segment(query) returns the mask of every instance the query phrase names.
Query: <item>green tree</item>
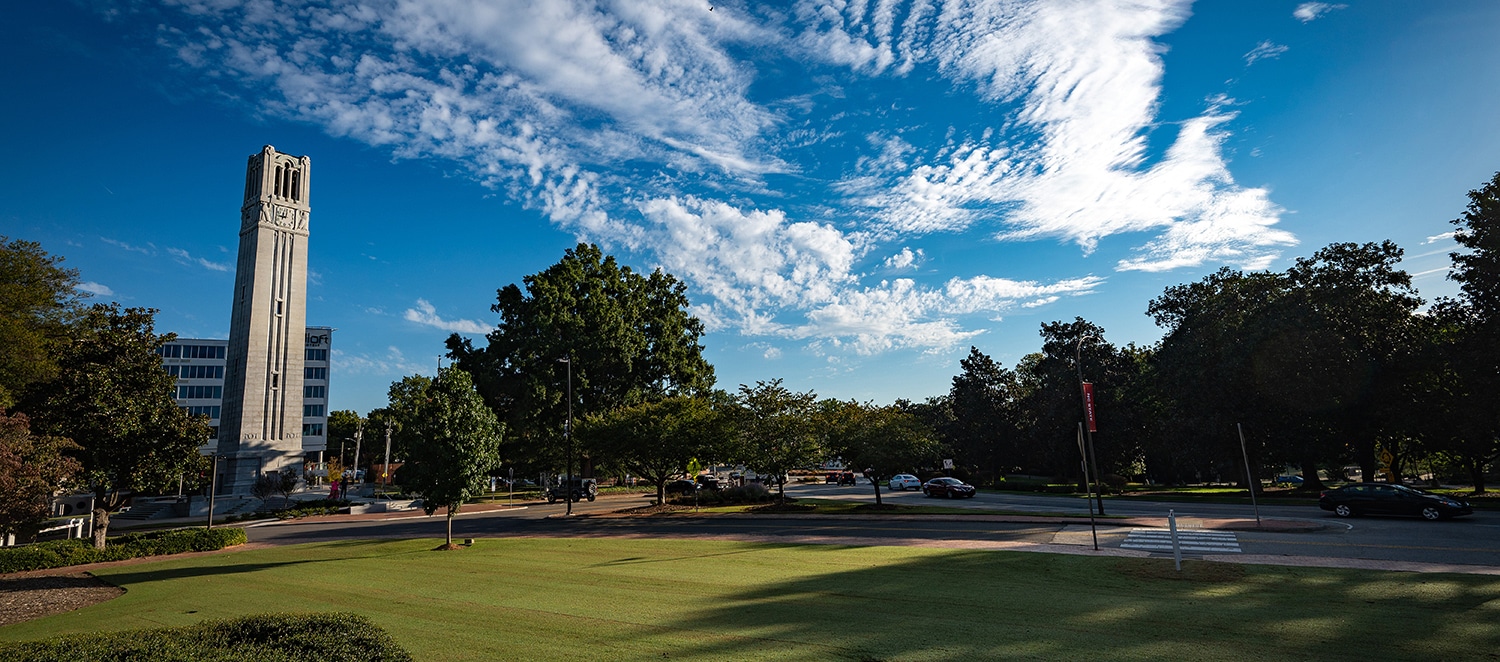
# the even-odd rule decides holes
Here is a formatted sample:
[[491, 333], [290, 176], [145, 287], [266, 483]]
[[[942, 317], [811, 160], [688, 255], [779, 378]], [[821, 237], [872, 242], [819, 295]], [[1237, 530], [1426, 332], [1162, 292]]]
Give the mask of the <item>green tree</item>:
[[1458, 382], [1452, 386], [1452, 413], [1461, 418], [1452, 425], [1443, 448], [1455, 456], [1471, 474], [1477, 494], [1485, 491], [1484, 469], [1500, 455], [1500, 411], [1489, 402], [1500, 385], [1500, 171], [1485, 185], [1468, 193], [1469, 203], [1463, 215], [1452, 222], [1458, 227], [1453, 239], [1466, 250], [1450, 254], [1454, 267], [1448, 277], [1460, 284], [1461, 294], [1457, 300], [1441, 302], [1451, 331], [1444, 341], [1452, 375]]
[[987, 475], [991, 482], [1001, 480], [1008, 467], [1016, 466], [1019, 453], [1021, 383], [1015, 374], [972, 346], [969, 356], [960, 361], [961, 373], [953, 378], [948, 398], [952, 414], [951, 422], [944, 431], [952, 459], [969, 474]]
[[703, 324], [689, 314], [684, 285], [660, 269], [644, 276], [622, 265], [593, 245], [580, 244], [546, 270], [523, 278], [523, 287], [512, 284], [500, 289], [492, 310], [500, 315], [499, 327], [487, 336], [488, 345], [481, 349], [456, 334], [448, 339], [449, 356], [476, 378], [478, 388], [510, 432], [504, 456], [525, 471], [554, 469], [561, 464], [561, 433], [567, 413], [567, 367], [558, 360], [571, 356], [575, 415], [581, 417], [671, 396], [705, 394], [714, 384], [713, 368], [702, 356]]
[[206, 416], [190, 416], [174, 402], [175, 379], [163, 369], [157, 350], [176, 335], [156, 335], [153, 331], [154, 310], [139, 308], [121, 309], [118, 304], [96, 304], [88, 308], [70, 328], [70, 339], [57, 347], [58, 377], [29, 391], [22, 409], [32, 416], [33, 427], [45, 434], [69, 438], [81, 447], [75, 453], [83, 468], [82, 480], [95, 495], [94, 546], [104, 548], [110, 513], [123, 506], [132, 493], [162, 492], [175, 486], [179, 476], [199, 468], [198, 448], [211, 436]]
[[447, 537], [445, 548], [452, 548], [452, 520], [465, 502], [484, 493], [487, 475], [500, 464], [499, 451], [503, 427], [476, 391], [471, 377], [458, 367], [441, 368], [427, 391], [427, 397], [417, 403], [412, 432], [422, 441], [410, 447], [401, 474], [402, 486], [423, 496], [424, 510], [430, 515], [440, 508], [447, 508]]
[[914, 413], [904, 410], [898, 405], [883, 407], [849, 401], [828, 409], [833, 415], [828, 422], [828, 450], [843, 459], [848, 468], [862, 470], [873, 485], [877, 506], [882, 505], [881, 484], [895, 474], [913, 470], [919, 463], [932, 460], [940, 448], [934, 435]]
[[586, 417], [577, 428], [578, 438], [594, 457], [604, 458], [625, 471], [650, 481], [656, 488], [658, 502], [665, 503], [665, 484], [682, 472], [692, 458], [721, 456], [724, 452], [730, 433], [728, 417], [706, 397], [673, 396], [659, 401], [641, 403]]
[[49, 519], [52, 497], [80, 472], [79, 462], [65, 453], [77, 450], [77, 446], [67, 439], [32, 435], [28, 416], [19, 413], [8, 416], [0, 409], [0, 536], [11, 534], [22, 536], [33, 535]]
[[[816, 395], [812, 392], [794, 393], [784, 387], [780, 378], [767, 382], [758, 380], [754, 387], [741, 385], [735, 400], [733, 421], [737, 434], [729, 453], [731, 461], [742, 464], [758, 473], [783, 476], [793, 469], [808, 466], [822, 459], [827, 452], [818, 429], [819, 413]], [[785, 504], [784, 482], [778, 486], [778, 502]]]
[[77, 309], [79, 299], [88, 295], [77, 290], [78, 271], [60, 266], [64, 258], [47, 254], [38, 243], [0, 236], [0, 408], [12, 408], [26, 385], [52, 378], [58, 370], [54, 355], [56, 344], [64, 338], [67, 324]]

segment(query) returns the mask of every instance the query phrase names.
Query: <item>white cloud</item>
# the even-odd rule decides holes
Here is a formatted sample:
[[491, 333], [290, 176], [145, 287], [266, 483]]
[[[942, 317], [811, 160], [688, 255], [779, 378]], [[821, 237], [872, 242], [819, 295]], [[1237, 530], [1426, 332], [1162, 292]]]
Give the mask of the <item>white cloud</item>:
[[1293, 12], [1293, 16], [1304, 23], [1308, 23], [1321, 17], [1331, 11], [1345, 9], [1349, 5], [1343, 4], [1334, 4], [1322, 2], [1304, 2], [1297, 7]]
[[[913, 57], [931, 59], [949, 77], [974, 85], [985, 99], [1019, 107], [993, 134], [952, 142], [928, 154], [910, 157], [914, 165], [904, 176], [888, 181], [864, 172], [846, 180], [846, 189], [884, 223], [881, 237], [966, 230], [977, 224], [997, 227], [996, 236], [1008, 240], [1063, 236], [1091, 252], [1101, 238], [1131, 232], [1159, 232], [1158, 238], [1140, 247], [1143, 257], [1123, 263], [1120, 268], [1195, 266], [1220, 257], [1235, 257], [1245, 264], [1267, 262], [1295, 239], [1288, 233], [1273, 229], [1281, 210], [1269, 201], [1267, 190], [1241, 188], [1230, 175], [1222, 153], [1223, 124], [1235, 117], [1216, 100], [1201, 116], [1179, 123], [1176, 139], [1160, 161], [1148, 163], [1144, 134], [1162, 123], [1157, 116], [1162, 75], [1161, 46], [1153, 38], [1176, 28], [1188, 17], [1187, 3], [1169, 0], [956, 4], [927, 9], [913, 7], [894, 43], [927, 44], [911, 50]], [[821, 30], [857, 34], [870, 33], [874, 25], [851, 6], [849, 13], [817, 13]], [[879, 71], [879, 59], [834, 56], [832, 60]]]
[[127, 251], [140, 253], [147, 255], [152, 255], [156, 252], [154, 245], [148, 243], [145, 247], [137, 246], [113, 239], [105, 237], [100, 237], [101, 241], [107, 244], [115, 246]]
[[112, 296], [116, 293], [108, 286], [91, 281], [81, 283], [77, 287], [77, 289], [97, 296]]
[[407, 359], [397, 347], [389, 346], [384, 356], [363, 353], [353, 354], [337, 348], [332, 350], [331, 364], [335, 372], [341, 375], [361, 375], [388, 376], [418, 374], [431, 374], [428, 370], [434, 366], [418, 364]]
[[[784, 13], [774, 7], [725, 7], [711, 13], [697, 0], [530, 2], [519, 0], [332, 0], [316, 4], [174, 0], [157, 38], [190, 68], [255, 91], [264, 112], [387, 149], [399, 158], [438, 158], [458, 163], [484, 184], [504, 190], [578, 238], [637, 253], [691, 283], [695, 312], [711, 329], [786, 338], [869, 353], [895, 348], [946, 349], [978, 333], [961, 318], [1047, 304], [1093, 291], [1103, 280], [1093, 276], [1043, 283], [962, 273], [940, 284], [905, 278], [866, 284], [862, 270], [915, 271], [926, 255], [907, 246], [916, 235], [974, 230], [1008, 242], [1060, 237], [1091, 252], [1104, 237], [1143, 232], [1135, 253], [1115, 268], [1154, 271], [1224, 260], [1247, 266], [1267, 263], [1296, 239], [1275, 227], [1281, 212], [1264, 189], [1239, 186], [1228, 170], [1222, 146], [1232, 114], [1215, 100], [1198, 116], [1175, 122], [1160, 117], [1163, 46], [1156, 39], [1181, 25], [1190, 13], [1186, 0], [987, 2], [952, 0], [800, 2]], [[842, 114], [821, 124], [796, 121], [819, 107], [819, 95], [842, 98], [837, 81], [781, 101], [751, 91], [764, 71], [789, 60], [850, 76], [932, 78], [919, 65], [984, 103], [990, 128], [923, 143], [893, 126], [866, 131], [846, 165], [794, 160], [796, 152], [846, 131]], [[808, 172], [829, 164], [844, 174], [814, 204], [765, 205], [745, 197], [792, 195], [767, 184], [780, 172], [811, 188], [821, 182]], [[428, 301], [420, 300], [403, 318], [450, 331], [484, 333], [492, 327], [470, 320], [443, 320]], [[1166, 152], [1154, 157], [1145, 138], [1153, 130], [1172, 134]]]
[[231, 268], [226, 264], [213, 262], [203, 258], [194, 258], [188, 251], [181, 249], [169, 247], [165, 249], [167, 253], [178, 259], [178, 262], [184, 264], [195, 264], [212, 271], [223, 272], [228, 272]]
[[918, 249], [914, 252], [908, 247], [903, 247], [901, 251], [885, 259], [884, 264], [886, 268], [894, 271], [898, 271], [917, 268], [923, 258], [925, 257], [922, 249]]
[[1268, 40], [1260, 42], [1257, 46], [1243, 56], [1247, 66], [1254, 64], [1257, 61], [1263, 59], [1275, 59], [1289, 50], [1288, 46], [1276, 44]]
[[435, 307], [427, 301], [419, 298], [416, 302], [416, 308], [406, 310], [403, 317], [408, 321], [452, 332], [470, 334], [485, 334], [493, 330], [493, 326], [486, 325], [478, 321], [462, 319], [452, 320], [445, 320], [437, 315]]
[[1457, 232], [1450, 232], [1443, 233], [1427, 237], [1427, 238], [1424, 244], [1432, 244], [1441, 241], [1445, 241], [1452, 240]]

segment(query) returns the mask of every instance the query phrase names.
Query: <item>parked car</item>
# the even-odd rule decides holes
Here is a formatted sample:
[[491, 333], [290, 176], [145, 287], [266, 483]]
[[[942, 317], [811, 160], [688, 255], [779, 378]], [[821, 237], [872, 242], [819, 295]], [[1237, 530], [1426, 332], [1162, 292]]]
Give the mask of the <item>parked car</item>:
[[548, 503], [554, 503], [559, 500], [570, 499], [575, 502], [586, 499], [591, 502], [597, 498], [597, 484], [595, 479], [575, 477], [570, 478], [560, 477], [557, 483], [547, 490], [546, 497]]
[[703, 474], [695, 477], [696, 488], [702, 490], [717, 491], [721, 489], [721, 484], [717, 477], [712, 475]]
[[913, 475], [909, 474], [897, 474], [888, 481], [888, 489], [895, 490], [920, 489], [922, 485], [922, 481]]
[[1303, 477], [1299, 475], [1281, 475], [1273, 479], [1273, 485], [1290, 485], [1299, 486], [1304, 483]]
[[942, 496], [948, 498], [973, 498], [977, 492], [976, 488], [958, 479], [949, 477], [938, 477], [930, 480], [921, 487], [924, 496], [933, 497]]
[[674, 481], [668, 482], [665, 486], [665, 493], [669, 495], [676, 494], [688, 495], [693, 493], [696, 489], [696, 482], [686, 479], [679, 479]]
[[1319, 501], [1320, 509], [1331, 511], [1342, 518], [1365, 514], [1385, 514], [1419, 516], [1431, 521], [1472, 514], [1472, 505], [1465, 501], [1400, 485], [1379, 483], [1357, 483], [1322, 492]]

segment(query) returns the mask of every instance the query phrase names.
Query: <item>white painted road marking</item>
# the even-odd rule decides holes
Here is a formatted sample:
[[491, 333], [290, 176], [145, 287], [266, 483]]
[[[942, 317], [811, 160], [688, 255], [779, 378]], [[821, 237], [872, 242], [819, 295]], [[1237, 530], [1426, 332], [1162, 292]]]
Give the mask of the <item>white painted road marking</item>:
[[[1229, 532], [1193, 530], [1187, 531], [1178, 529], [1180, 549], [1185, 552], [1216, 553], [1242, 553], [1235, 533]], [[1167, 529], [1132, 529], [1121, 544], [1120, 548], [1152, 551], [1172, 551], [1171, 532]]]

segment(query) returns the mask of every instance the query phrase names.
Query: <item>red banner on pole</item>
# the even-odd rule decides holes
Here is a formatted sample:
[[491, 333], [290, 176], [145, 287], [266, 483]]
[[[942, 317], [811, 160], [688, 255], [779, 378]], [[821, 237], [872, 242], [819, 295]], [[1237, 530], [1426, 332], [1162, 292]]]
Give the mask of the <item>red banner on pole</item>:
[[1086, 411], [1086, 419], [1089, 432], [1097, 432], [1095, 409], [1094, 391], [1092, 383], [1084, 382], [1082, 385]]

